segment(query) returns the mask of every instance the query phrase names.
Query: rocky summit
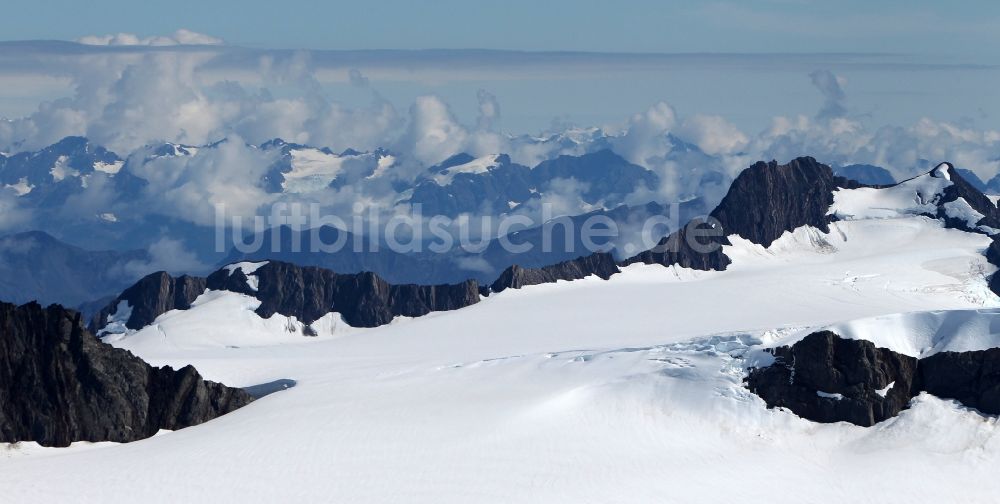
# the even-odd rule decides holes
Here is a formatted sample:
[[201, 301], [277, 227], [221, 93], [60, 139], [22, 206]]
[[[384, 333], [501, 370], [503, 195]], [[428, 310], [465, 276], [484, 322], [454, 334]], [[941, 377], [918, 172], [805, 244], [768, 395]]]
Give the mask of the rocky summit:
[[202, 423], [246, 405], [253, 399], [244, 391], [204, 380], [192, 366], [177, 369], [151, 366], [129, 352], [101, 342], [83, 327], [80, 314], [55, 305], [45, 308], [35, 303], [18, 306], [0, 302], [0, 442], [34, 441], [44, 446], [66, 446], [75, 441], [103, 441], [128, 442], [150, 437], [162, 429], [175, 430]]

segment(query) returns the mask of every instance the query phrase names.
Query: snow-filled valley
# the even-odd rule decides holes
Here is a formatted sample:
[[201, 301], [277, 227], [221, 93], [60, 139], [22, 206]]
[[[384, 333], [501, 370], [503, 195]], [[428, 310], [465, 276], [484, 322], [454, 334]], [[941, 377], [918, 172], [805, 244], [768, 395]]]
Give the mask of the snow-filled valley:
[[654, 265], [633, 265], [606, 281], [595, 278], [505, 290], [467, 308], [394, 322], [374, 329], [351, 328], [333, 316], [316, 324], [317, 338], [287, 331], [298, 322], [278, 315], [266, 320], [253, 313], [256, 298], [225, 291], [207, 291], [188, 310], [167, 312], [143, 330], [106, 338], [155, 365], [194, 365], [206, 378], [238, 387], [291, 379], [297, 384], [205, 424], [127, 444], [79, 444], [67, 449], [40, 448], [27, 443], [0, 448], [0, 483], [11, 502], [108, 501], [174, 502], [192, 499], [219, 502], [323, 501], [328, 502], [812, 502], [842, 500], [858, 502], [990, 502], [1000, 487], [990, 470], [1000, 461], [1000, 432], [996, 419], [923, 393], [900, 415], [868, 429], [844, 423], [818, 424], [767, 406], [742, 386], [745, 368], [768, 358], [759, 349], [788, 342], [817, 327], [843, 327], [846, 337], [864, 338], [909, 354], [952, 348], [971, 349], [995, 345], [995, 324], [966, 315], [1000, 311], [1000, 301], [987, 287], [986, 278], [996, 269], [982, 256], [990, 237], [944, 228], [928, 217], [895, 214], [835, 222], [827, 234], [806, 226], [786, 234], [766, 249], [734, 235], [724, 252], [734, 261], [726, 271], [710, 272]]

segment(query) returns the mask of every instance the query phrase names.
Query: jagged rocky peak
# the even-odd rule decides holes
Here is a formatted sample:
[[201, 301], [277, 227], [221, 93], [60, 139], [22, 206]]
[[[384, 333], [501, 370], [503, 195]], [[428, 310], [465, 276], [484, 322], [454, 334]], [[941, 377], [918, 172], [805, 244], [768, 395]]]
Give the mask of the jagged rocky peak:
[[869, 426], [892, 417], [908, 407], [910, 400], [923, 391], [943, 399], [954, 399], [985, 414], [1000, 414], [1000, 348], [956, 352], [952, 351], [937, 352], [919, 359], [884, 348], [878, 348], [869, 341], [843, 338], [830, 331], [820, 331], [809, 335], [792, 345], [770, 349], [775, 361], [767, 367], [751, 368], [745, 381], [747, 388], [762, 398], [770, 408], [783, 407], [806, 419], [826, 423], [844, 421], [863, 426]]
[[56, 305], [45, 308], [35, 303], [18, 306], [0, 302], [0, 442], [34, 441], [47, 446], [66, 446], [75, 441], [102, 441], [129, 442], [152, 436], [162, 429], [174, 430], [202, 423], [232, 411], [253, 401], [251, 396], [242, 390], [203, 380], [191, 365], [178, 370], [152, 367], [130, 353], [101, 342], [84, 328], [79, 314]]
[[332, 312], [338, 312], [348, 324], [355, 327], [374, 327], [386, 324], [397, 316], [421, 316], [434, 311], [444, 311], [457, 309], [479, 302], [479, 285], [473, 280], [451, 285], [392, 285], [373, 273], [339, 274], [319, 267], [304, 267], [277, 261], [269, 261], [264, 263], [246, 263], [221, 269], [208, 277], [207, 288], [214, 290], [227, 290], [253, 296], [262, 302], [256, 313], [265, 318], [276, 313], [295, 318], [308, 325]]
[[[829, 233], [829, 223], [838, 220], [923, 215], [941, 220], [946, 227], [993, 235], [1000, 231], [1000, 212], [992, 201], [961, 176], [950, 163], [942, 163], [928, 173], [897, 184], [885, 186], [869, 186], [834, 174], [831, 168], [810, 157], [801, 157], [784, 164], [758, 162], [740, 173], [721, 202], [710, 214], [715, 237], [692, 238], [702, 245], [729, 245], [729, 236], [737, 235], [751, 242], [767, 247], [784, 234], [803, 226], [810, 226]], [[651, 264], [676, 265], [698, 269], [723, 270], [731, 262], [718, 247], [704, 247], [707, 252], [696, 250], [687, 229], [680, 229], [661, 241], [656, 248], [637, 255], [624, 263], [642, 262]]]
[[918, 215], [941, 220], [945, 227], [992, 235], [1000, 229], [1000, 213], [993, 202], [972, 184], [965, 180], [959, 171], [945, 161], [926, 173], [891, 186], [863, 187], [852, 190], [839, 190], [834, 195], [834, 203], [830, 213], [833, 218], [841, 220], [852, 220], [870, 218], [910, 217]]
[[806, 225], [814, 227], [826, 232], [832, 219], [828, 214], [835, 190], [846, 187], [858, 187], [857, 183], [834, 175], [832, 169], [810, 157], [800, 157], [780, 166], [775, 160], [769, 163], [759, 162], [741, 172], [733, 182], [727, 194], [710, 215], [721, 223], [727, 236], [735, 234], [754, 243], [767, 247], [784, 233]]
[[197, 298], [207, 290], [232, 292], [253, 297], [261, 302], [254, 312], [266, 319], [276, 314], [294, 318], [305, 325], [306, 335], [314, 332], [310, 325], [327, 315], [336, 314], [352, 327], [376, 327], [389, 323], [397, 316], [418, 317], [433, 312], [460, 309], [479, 302], [483, 294], [560, 280], [577, 280], [593, 275], [606, 279], [619, 271], [613, 255], [605, 253], [597, 253], [546, 267], [533, 269], [514, 266], [505, 271], [491, 286], [481, 288], [475, 280], [438, 285], [390, 284], [374, 273], [340, 274], [324, 268], [304, 266], [279, 261], [241, 262], [228, 265], [204, 278], [186, 276], [175, 278], [162, 272], [147, 276], [125, 291], [96, 316], [91, 326], [93, 332], [114, 333], [140, 329], [150, 324], [160, 315], [174, 309], [189, 309]]
[[737, 235], [754, 243], [767, 247], [784, 233], [808, 225], [827, 232], [833, 218], [828, 213], [833, 200], [833, 192], [840, 188], [854, 188], [861, 185], [856, 182], [834, 175], [832, 169], [810, 157], [801, 157], [781, 166], [776, 161], [756, 163], [739, 174], [720, 203], [710, 214], [711, 219], [695, 222], [696, 227], [687, 226], [666, 237], [652, 250], [643, 252], [623, 262], [627, 264], [639, 262], [650, 264], [675, 265], [704, 270], [724, 270], [732, 261], [721, 251], [721, 245], [729, 245], [728, 235]]
[[166, 272], [160, 271], [146, 276], [130, 287], [96, 315], [89, 328], [96, 333], [111, 323], [123, 324], [125, 328], [136, 330], [149, 325], [160, 315], [174, 309], [188, 309], [197, 297], [205, 291], [207, 281], [203, 278], [184, 275], [179, 277], [173, 277]]
[[722, 245], [729, 243], [721, 226], [703, 218], [696, 218], [679, 230], [662, 239], [654, 248], [640, 253], [622, 262], [623, 266], [638, 263], [668, 266], [675, 265], [686, 268], [707, 271], [711, 270], [720, 271], [725, 270], [732, 261], [722, 250]]
[[938, 205], [937, 217], [943, 219], [947, 226], [974, 232], [986, 232], [994, 235], [1000, 228], [1000, 214], [995, 203], [979, 189], [963, 177], [960, 172], [949, 163], [942, 163], [932, 171], [929, 175], [950, 181], [949, 185], [944, 188], [943, 195]]
[[507, 268], [491, 286], [489, 290], [493, 292], [500, 292], [509, 288], [517, 289], [528, 286], [555, 282], [559, 280], [578, 280], [594, 275], [606, 280], [620, 271], [612, 255], [608, 253], [597, 253], [590, 255], [540, 268], [525, 268], [515, 265]]

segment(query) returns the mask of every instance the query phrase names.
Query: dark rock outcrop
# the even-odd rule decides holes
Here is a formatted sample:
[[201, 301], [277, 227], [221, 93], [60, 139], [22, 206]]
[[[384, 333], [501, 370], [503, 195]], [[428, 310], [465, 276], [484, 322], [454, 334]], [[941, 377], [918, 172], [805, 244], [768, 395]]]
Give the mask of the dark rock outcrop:
[[[868, 341], [844, 339], [829, 331], [822, 331], [810, 335], [793, 345], [772, 349], [776, 360], [771, 366], [752, 369], [747, 378], [747, 387], [766, 401], [768, 407], [783, 407], [804, 418], [823, 423], [845, 421], [864, 426], [870, 426], [896, 415], [905, 408], [915, 392], [915, 382], [917, 374], [917, 359], [880, 348]], [[892, 384], [884, 396], [878, 392]]]
[[957, 400], [966, 406], [975, 408], [984, 413], [995, 415], [1000, 414], [1000, 347], [986, 350], [962, 352], [940, 352], [924, 358], [919, 363], [921, 389], [938, 397]]
[[106, 307], [97, 314], [91, 323], [90, 329], [95, 333], [106, 325], [109, 316], [116, 314], [120, 303], [125, 300], [131, 308], [131, 313], [125, 324], [129, 329], [139, 329], [150, 324], [160, 315], [174, 309], [188, 309], [193, 301], [206, 290], [206, 282], [204, 278], [188, 276], [173, 277], [165, 272], [160, 271], [146, 276], [127, 289]]
[[858, 183], [834, 175], [832, 169], [810, 157], [799, 157], [784, 165], [779, 165], [774, 160], [769, 163], [759, 162], [740, 173], [719, 205], [710, 215], [722, 225], [726, 235], [736, 234], [754, 243], [767, 247], [784, 233], [808, 225], [828, 233], [828, 225], [833, 219], [827, 214], [833, 202], [833, 193], [836, 189], [859, 187]]
[[623, 265], [638, 263], [651, 264], [658, 264], [666, 266], [676, 265], [682, 267], [706, 271], [713, 270], [720, 271], [726, 269], [731, 262], [730, 258], [723, 253], [722, 245], [729, 243], [719, 223], [703, 218], [698, 218], [689, 222], [685, 227], [663, 239], [657, 246], [622, 262]]
[[590, 255], [540, 268], [525, 268], [515, 265], [506, 269], [490, 287], [491, 292], [500, 292], [509, 288], [517, 289], [522, 287], [555, 282], [559, 280], [576, 280], [595, 275], [605, 280], [620, 271], [612, 255], [607, 253], [597, 253]]
[[810, 157], [799, 157], [784, 165], [779, 165], [776, 161], [756, 163], [739, 174], [720, 203], [698, 227], [708, 231], [707, 236], [692, 236], [696, 231], [689, 225], [661, 241], [657, 247], [626, 260], [625, 264], [640, 262], [650, 264], [676, 265], [705, 270], [724, 270], [731, 261], [721, 250], [721, 246], [730, 244], [727, 236], [735, 234], [752, 242], [767, 247], [784, 233], [808, 225], [828, 233], [832, 217], [827, 214], [833, 201], [833, 192], [840, 188], [856, 188], [862, 185], [854, 181], [835, 176], [831, 168]]
[[56, 305], [44, 308], [35, 303], [18, 306], [0, 302], [0, 442], [35, 441], [46, 446], [66, 446], [75, 441], [103, 441], [130, 442], [151, 436], [161, 429], [174, 430], [205, 422], [249, 403], [253, 399], [246, 392], [203, 380], [191, 365], [178, 370], [152, 367], [127, 351], [102, 343], [84, 328], [79, 314]]
[[[993, 202], [971, 183], [966, 180], [951, 164], [945, 163], [947, 174], [952, 183], [944, 189], [943, 195], [938, 202], [938, 208], [936, 217], [942, 219], [947, 227], [973, 232], [982, 232], [979, 227], [984, 226], [1000, 230], [1000, 211]], [[965, 220], [951, 217], [947, 214], [946, 204], [963, 198], [974, 210], [984, 216], [971, 227]], [[938, 168], [929, 173], [933, 176], [944, 176]]]
[[272, 261], [252, 272], [257, 279], [257, 290], [251, 288], [242, 270], [234, 269], [231, 273], [224, 268], [207, 277], [207, 288], [215, 290], [228, 290], [249, 295], [262, 301], [256, 313], [266, 318], [276, 313], [294, 317], [308, 325], [330, 312], [338, 312], [349, 325], [356, 327], [376, 327], [387, 323], [397, 316], [417, 317], [432, 312], [458, 309], [478, 302], [480, 297], [478, 284], [474, 281], [450, 285], [423, 286], [419, 285], [391, 285], [372, 273], [341, 275], [329, 270], [313, 267], [302, 267], [287, 263]]
[[[996, 266], [1000, 266], [1000, 236], [994, 236], [990, 244], [987, 248], [984, 254], [988, 262]], [[988, 280], [988, 287], [996, 295], [1000, 296], [1000, 274], [997, 273], [993, 273]]]
[[[1000, 266], [1000, 236], [994, 236], [985, 253], [988, 262], [996, 266]], [[988, 288], [996, 295], [1000, 296], [1000, 272], [995, 272], [988, 278]]]
[[844, 421], [863, 426], [869, 426], [892, 417], [908, 407], [910, 400], [922, 391], [944, 399], [952, 399], [986, 414], [1000, 415], [1000, 348], [961, 352], [939, 352], [918, 360], [874, 345], [869, 341], [844, 339], [828, 330], [810, 334], [796, 344], [771, 349], [776, 361], [770, 366], [751, 369], [745, 381], [747, 388], [762, 398], [770, 408], [783, 407], [806, 419], [826, 423]]

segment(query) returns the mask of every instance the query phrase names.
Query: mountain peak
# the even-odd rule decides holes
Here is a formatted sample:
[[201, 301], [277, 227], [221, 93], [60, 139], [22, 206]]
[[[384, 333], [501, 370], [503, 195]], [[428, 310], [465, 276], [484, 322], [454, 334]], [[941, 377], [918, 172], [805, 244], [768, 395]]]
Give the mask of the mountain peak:
[[776, 161], [756, 163], [739, 174], [733, 182], [727, 194], [710, 215], [722, 223], [726, 235], [736, 234], [766, 248], [784, 233], [807, 224], [826, 232], [831, 218], [827, 214], [833, 199], [833, 192], [841, 187], [858, 184], [834, 175], [832, 169], [810, 157], [800, 157], [780, 166]]

